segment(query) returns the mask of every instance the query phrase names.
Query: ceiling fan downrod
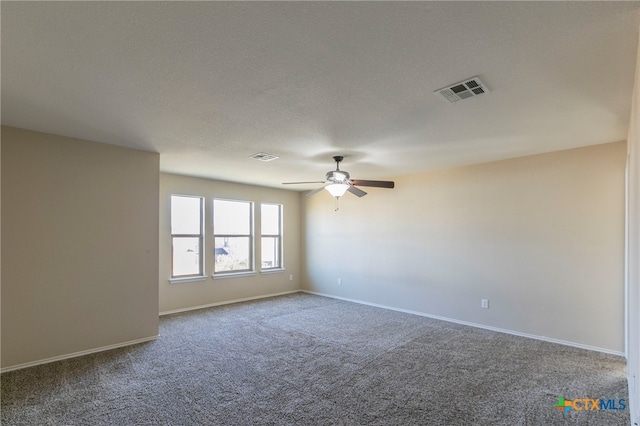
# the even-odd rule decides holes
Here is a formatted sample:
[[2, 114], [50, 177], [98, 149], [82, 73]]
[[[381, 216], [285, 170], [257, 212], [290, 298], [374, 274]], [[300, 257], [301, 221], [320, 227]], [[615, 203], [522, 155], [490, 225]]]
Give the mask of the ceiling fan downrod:
[[339, 168], [339, 163], [345, 158], [342, 156], [333, 156], [334, 161], [336, 161], [336, 171], [340, 171]]

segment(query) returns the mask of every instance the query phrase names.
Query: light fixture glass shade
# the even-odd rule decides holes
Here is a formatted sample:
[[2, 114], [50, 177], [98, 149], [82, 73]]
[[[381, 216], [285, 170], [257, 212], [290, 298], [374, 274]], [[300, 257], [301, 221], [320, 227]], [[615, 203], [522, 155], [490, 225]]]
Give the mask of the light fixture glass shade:
[[326, 190], [333, 196], [337, 198], [338, 198], [343, 195], [347, 190], [349, 186], [350, 185], [344, 184], [330, 184], [325, 187]]

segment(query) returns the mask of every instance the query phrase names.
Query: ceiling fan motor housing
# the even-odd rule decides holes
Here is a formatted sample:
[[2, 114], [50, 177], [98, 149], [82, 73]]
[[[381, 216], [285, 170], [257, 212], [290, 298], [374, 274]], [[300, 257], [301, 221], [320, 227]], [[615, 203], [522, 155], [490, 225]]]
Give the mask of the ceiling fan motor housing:
[[344, 171], [337, 170], [335, 171], [331, 171], [327, 172], [326, 176], [326, 180], [333, 183], [345, 183], [349, 180], [350, 176], [348, 172]]
[[339, 168], [339, 163], [343, 160], [344, 156], [334, 156], [333, 158], [336, 163], [336, 170], [327, 172], [326, 176], [326, 180], [332, 183], [344, 183], [349, 180], [350, 176], [348, 172], [342, 171]]

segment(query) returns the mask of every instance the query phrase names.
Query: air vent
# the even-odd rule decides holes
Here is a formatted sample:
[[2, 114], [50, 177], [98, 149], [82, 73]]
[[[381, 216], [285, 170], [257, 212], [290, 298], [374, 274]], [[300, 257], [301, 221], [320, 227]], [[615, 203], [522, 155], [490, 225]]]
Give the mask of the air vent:
[[461, 100], [466, 99], [480, 95], [489, 91], [488, 89], [477, 76], [437, 90], [433, 92], [443, 99], [451, 103], [457, 102]]
[[279, 158], [278, 156], [261, 152], [249, 156], [251, 157], [248, 158], [256, 159], [256, 160], [264, 162], [268, 162], [276, 159]]

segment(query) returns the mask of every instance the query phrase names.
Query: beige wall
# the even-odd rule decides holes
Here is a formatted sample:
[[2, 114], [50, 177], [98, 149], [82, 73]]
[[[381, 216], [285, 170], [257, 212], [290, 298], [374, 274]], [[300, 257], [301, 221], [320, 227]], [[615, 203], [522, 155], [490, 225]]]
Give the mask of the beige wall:
[[2, 253], [2, 369], [151, 337], [158, 335], [158, 198], [159, 154], [139, 151], [2, 126], [2, 194], [3, 198], [1, 247]]
[[[336, 213], [334, 200], [324, 193], [306, 199], [296, 192], [158, 173], [158, 155], [2, 126], [1, 186], [4, 199], [2, 214], [2, 369], [157, 335], [158, 313], [295, 290], [302, 287], [308, 290], [618, 352], [624, 351], [624, 288], [623, 284], [625, 143], [609, 144], [398, 178], [396, 190], [373, 189], [362, 199], [345, 195]], [[170, 283], [169, 195], [174, 194], [206, 196], [206, 224], [212, 222], [211, 201], [215, 197], [285, 204], [285, 272], [212, 280], [213, 250], [206, 250], [206, 281]], [[489, 310], [480, 309], [480, 298], [490, 299]], [[209, 226], [205, 245], [213, 245]]]
[[[323, 193], [303, 200], [305, 265], [303, 287], [312, 291], [558, 340], [620, 353], [624, 352], [624, 194], [625, 144], [621, 142], [398, 178], [395, 190], [369, 189], [369, 195], [360, 199], [347, 195], [340, 200], [340, 211], [334, 212], [334, 199]], [[482, 297], [490, 300], [490, 309], [480, 309]]]
[[[160, 174], [160, 274], [159, 278], [160, 312], [169, 312], [214, 304], [228, 301], [298, 290], [300, 286], [300, 194], [296, 192], [168, 174]], [[283, 261], [286, 271], [216, 279], [212, 278], [214, 261], [213, 240], [211, 225], [213, 221], [212, 206], [214, 197], [255, 202], [255, 231], [258, 236], [260, 231], [259, 206], [262, 202], [283, 204], [284, 227], [283, 231], [284, 243]], [[206, 279], [202, 281], [170, 283], [171, 250], [170, 227], [170, 198], [171, 194], [205, 196], [205, 265]], [[260, 258], [260, 245], [256, 244], [256, 259]], [[291, 273], [294, 280], [288, 279]]]
[[627, 146], [629, 159], [628, 170], [628, 206], [627, 215], [628, 237], [627, 268], [627, 297], [628, 309], [627, 320], [628, 332], [627, 336], [628, 354], [628, 373], [630, 410], [633, 424], [640, 424], [640, 39], [639, 37], [634, 89], [632, 99], [632, 108], [630, 120], [630, 126]]
[[[2, 286], [1, 279], [2, 261], [1, 257], [2, 247], [1, 242], [0, 244], [0, 369], [2, 365], [1, 359], [2, 347], [1, 335], [2, 323], [2, 319], [1, 321], [2, 316], [1, 312], [2, 312], [1, 306], [2, 296]], [[1, 215], [2, 210], [1, 203], [1, 192], [2, 194], [1, 188], [2, 184], [1, 183], [1, 178], [2, 174], [1, 169], [2, 160], [1, 162], [2, 143], [2, 139], [0, 135], [0, 241], [1, 241], [1, 231], [2, 227], [1, 222], [2, 224]]]

